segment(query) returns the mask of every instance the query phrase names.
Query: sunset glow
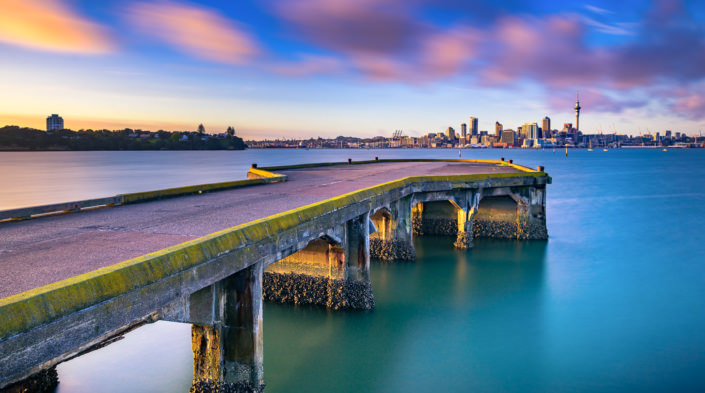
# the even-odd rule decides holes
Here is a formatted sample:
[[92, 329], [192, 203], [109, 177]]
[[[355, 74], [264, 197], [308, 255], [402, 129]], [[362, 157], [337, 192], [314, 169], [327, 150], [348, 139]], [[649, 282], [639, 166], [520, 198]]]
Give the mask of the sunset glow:
[[9, 0], [0, 2], [0, 47], [3, 71], [0, 78], [6, 92], [0, 100], [0, 124], [15, 124], [40, 128], [47, 114], [61, 112], [69, 129], [138, 126], [153, 128], [193, 128], [202, 122], [215, 132], [230, 125], [253, 138], [353, 135], [360, 136], [387, 135], [399, 128], [412, 137], [458, 125], [474, 115], [480, 119], [480, 129], [491, 129], [496, 120], [510, 128], [548, 116], [557, 124], [570, 121], [576, 88], [581, 89], [583, 131], [614, 130], [628, 134], [668, 129], [696, 135], [705, 125], [705, 101], [700, 94], [705, 83], [705, 6], [696, 1], [632, 1], [616, 4], [602, 0], [588, 3], [459, 1], [343, 0], [304, 0], [253, 2], [117, 1]]

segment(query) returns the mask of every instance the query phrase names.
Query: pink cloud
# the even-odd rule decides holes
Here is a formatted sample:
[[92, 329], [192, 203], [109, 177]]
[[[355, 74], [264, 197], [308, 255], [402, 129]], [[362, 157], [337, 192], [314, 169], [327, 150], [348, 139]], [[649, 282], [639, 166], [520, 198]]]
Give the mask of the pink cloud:
[[703, 90], [703, 83], [691, 87], [667, 90], [663, 90], [660, 94], [670, 97], [671, 101], [670, 107], [672, 111], [686, 118], [693, 120], [700, 120], [705, 119], [705, 96], [701, 93]]
[[494, 28], [484, 37], [482, 58], [488, 63], [483, 69], [481, 82], [487, 84], [502, 84], [525, 78], [537, 80], [552, 87], [564, 87], [597, 82], [605, 78], [605, 69], [608, 59], [605, 51], [588, 47], [585, 43], [585, 28], [580, 19], [574, 15], [539, 18], [525, 17], [521, 18], [512, 16], [499, 19]]
[[277, 11], [280, 17], [288, 21], [297, 34], [308, 40], [326, 48], [346, 53], [382, 54], [401, 53], [411, 48], [426, 27], [408, 14], [408, 4], [397, 0], [286, 0], [278, 3]]
[[112, 52], [115, 48], [110, 38], [103, 27], [86, 19], [81, 16], [62, 0], [3, 0], [0, 4], [0, 42], [41, 50], [61, 52], [93, 54], [100, 54]]
[[282, 63], [269, 67], [269, 70], [280, 75], [293, 76], [301, 76], [327, 74], [337, 74], [345, 70], [346, 67], [343, 61], [333, 57], [308, 55], [303, 55], [300, 61]]
[[179, 50], [192, 56], [206, 60], [227, 64], [244, 64], [260, 53], [260, 49], [252, 37], [238, 24], [210, 9], [171, 2], [159, 2], [157, 3], [136, 3], [130, 9], [129, 15], [132, 22], [142, 31], [172, 45]]
[[439, 78], [451, 76], [460, 73], [465, 65], [475, 57], [481, 34], [474, 29], [466, 27], [459, 27], [431, 34], [427, 37], [421, 49], [420, 62], [422, 65], [422, 72], [433, 78]]

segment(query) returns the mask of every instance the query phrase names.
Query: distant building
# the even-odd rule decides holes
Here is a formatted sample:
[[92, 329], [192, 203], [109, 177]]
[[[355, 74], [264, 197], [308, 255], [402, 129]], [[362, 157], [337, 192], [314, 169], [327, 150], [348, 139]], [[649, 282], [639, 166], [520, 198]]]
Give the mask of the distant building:
[[463, 143], [465, 143], [467, 139], [467, 124], [463, 123], [461, 125], [461, 136]]
[[500, 142], [504, 143], [508, 146], [514, 145], [515, 139], [514, 131], [510, 129], [506, 129], [508, 130], [503, 130], [501, 135]]
[[497, 122], [495, 124], [495, 135], [497, 139], [499, 139], [503, 130], [503, 126], [501, 123]]
[[446, 135], [447, 139], [452, 140], [456, 139], [455, 131], [452, 127], [448, 127], [446, 131]]
[[546, 116], [542, 120], [542, 127], [541, 125], [542, 131], [542, 137], [545, 138], [550, 138], [551, 136], [551, 128], [550, 124], [551, 124], [550, 118]]
[[470, 117], [470, 125], [469, 123], [470, 128], [470, 132], [471, 136], [475, 136], [479, 135], [478, 119], [475, 117]]
[[576, 115], [576, 120], [575, 133], [576, 137], [579, 132], [579, 118], [580, 110], [582, 109], [579, 102], [579, 91], [576, 91], [576, 104], [574, 108]]
[[47, 131], [63, 130], [64, 128], [64, 121], [62, 117], [61, 117], [57, 114], [52, 114], [51, 116], [47, 117], [46, 122], [46, 127]]
[[538, 128], [538, 127], [537, 123], [525, 123], [522, 128], [522, 130], [525, 134], [527, 139], [539, 139]]

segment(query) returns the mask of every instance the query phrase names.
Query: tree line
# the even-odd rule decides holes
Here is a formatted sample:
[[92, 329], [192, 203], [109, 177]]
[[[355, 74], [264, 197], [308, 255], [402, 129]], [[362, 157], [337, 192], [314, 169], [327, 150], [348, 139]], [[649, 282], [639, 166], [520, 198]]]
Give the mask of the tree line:
[[218, 135], [206, 134], [203, 125], [199, 125], [198, 131], [178, 131], [172, 132], [160, 130], [155, 132], [139, 130], [135, 130], [128, 128], [121, 130], [94, 130], [90, 129], [75, 131], [67, 129], [54, 131], [46, 131], [30, 128], [14, 126], [7, 126], [0, 128], [0, 150], [242, 150], [248, 147], [241, 138], [235, 135], [235, 130], [230, 126], [224, 134]]

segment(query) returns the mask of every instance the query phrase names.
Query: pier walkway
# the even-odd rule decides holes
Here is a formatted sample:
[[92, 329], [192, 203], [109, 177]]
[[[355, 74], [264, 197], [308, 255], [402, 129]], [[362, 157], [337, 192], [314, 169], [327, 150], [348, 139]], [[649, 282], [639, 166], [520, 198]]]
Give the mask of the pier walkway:
[[486, 173], [520, 173], [513, 167], [479, 163], [422, 162], [391, 162], [376, 164], [330, 166], [286, 170], [276, 172], [289, 176], [286, 182], [227, 190], [82, 212], [0, 224], [0, 299], [159, 250], [241, 224], [375, 185], [409, 176], [473, 174]]

